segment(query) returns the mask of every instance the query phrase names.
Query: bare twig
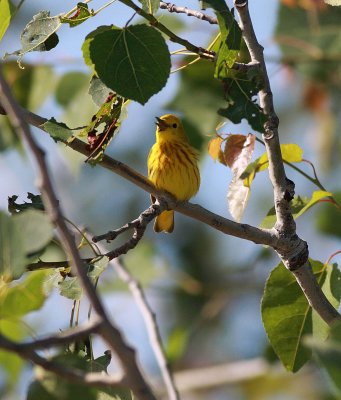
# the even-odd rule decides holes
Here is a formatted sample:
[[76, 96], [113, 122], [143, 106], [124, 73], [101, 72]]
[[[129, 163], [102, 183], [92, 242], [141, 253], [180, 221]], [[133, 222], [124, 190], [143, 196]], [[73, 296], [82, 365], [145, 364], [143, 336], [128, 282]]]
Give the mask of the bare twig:
[[268, 374], [271, 367], [269, 365], [263, 358], [254, 358], [256, 359], [245, 360], [199, 368], [179, 371], [175, 373], [175, 381], [177, 386], [181, 392], [184, 392], [200, 390], [206, 390], [210, 388], [216, 388], [223, 385], [235, 384], [249, 380], [255, 379]]
[[19, 356], [40, 366], [46, 370], [53, 373], [69, 382], [106, 389], [111, 388], [122, 388], [127, 386], [127, 384], [122, 376], [114, 376], [101, 373], [86, 373], [81, 370], [73, 368], [69, 368], [64, 364], [49, 360], [41, 356], [35, 351], [25, 344], [16, 343], [12, 341], [0, 334], [0, 348], [17, 353]]
[[263, 53], [263, 48], [258, 42], [253, 27], [248, 8], [248, 1], [240, 0], [235, 0], [234, 2], [240, 18], [240, 24], [245, 42], [248, 48], [252, 62], [259, 63], [262, 76], [263, 86], [259, 93], [259, 97], [260, 105], [267, 118], [264, 128], [265, 132], [263, 137], [268, 155], [269, 163], [269, 174], [274, 190], [274, 200], [277, 220], [275, 227], [281, 234], [290, 235], [295, 234], [296, 225], [291, 213], [290, 203], [293, 189], [290, 181], [286, 179], [282, 158], [278, 133], [278, 129], [279, 121], [274, 109], [273, 98]]
[[95, 311], [101, 318], [103, 323], [100, 332], [102, 336], [116, 354], [120, 360], [125, 373], [126, 382], [138, 399], [155, 400], [153, 393], [141, 373], [137, 363], [134, 349], [127, 345], [120, 331], [111, 323], [91, 281], [88, 277], [74, 241], [73, 237], [67, 227], [58, 201], [54, 191], [45, 160], [44, 151], [40, 148], [31, 134], [29, 127], [21, 110], [12, 95], [8, 85], [0, 72], [0, 96], [2, 105], [6, 112], [14, 128], [22, 139], [25, 140], [35, 159], [38, 169], [39, 180], [38, 185], [41, 191], [45, 209], [51, 220], [55, 225], [59, 234], [60, 240], [64, 250], [70, 260], [71, 267], [75, 270], [90, 301]]
[[160, 8], [166, 10], [171, 13], [183, 13], [189, 16], [191, 16], [208, 22], [211, 24], [218, 24], [218, 22], [216, 18], [212, 16], [210, 16], [202, 12], [195, 10], [189, 9], [186, 7], [178, 6], [174, 4], [167, 2], [162, 2], [161, 0], [160, 4]]
[[188, 41], [176, 35], [154, 17], [153, 15], [146, 12], [132, 1], [130, 0], [120, 0], [120, 2], [131, 8], [138, 14], [147, 20], [151, 25], [156, 27], [160, 31], [167, 35], [171, 41], [175, 42], [183, 46], [190, 51], [197, 54], [202, 58], [208, 59], [213, 61], [215, 57], [215, 52], [209, 51], [203, 48], [194, 45]]
[[136, 303], [140, 310], [146, 325], [147, 330], [150, 343], [156, 357], [164, 381], [167, 389], [168, 396], [170, 400], [178, 400], [179, 396], [164, 352], [161, 335], [156, 320], [156, 316], [150, 306], [143, 290], [140, 284], [122, 263], [122, 261], [116, 258], [111, 262], [117, 274], [128, 286], [133, 296]]
[[110, 260], [119, 256], [125, 254], [130, 250], [136, 247], [136, 246], [142, 238], [149, 223], [157, 216], [166, 208], [165, 204], [156, 203], [151, 205], [148, 209], [141, 213], [138, 218], [113, 231], [110, 231], [102, 235], [99, 235], [92, 238], [93, 242], [97, 243], [98, 242], [104, 240], [110, 241], [115, 239], [121, 234], [129, 229], [133, 229], [133, 234], [131, 238], [125, 243], [121, 246], [116, 249], [105, 254]]

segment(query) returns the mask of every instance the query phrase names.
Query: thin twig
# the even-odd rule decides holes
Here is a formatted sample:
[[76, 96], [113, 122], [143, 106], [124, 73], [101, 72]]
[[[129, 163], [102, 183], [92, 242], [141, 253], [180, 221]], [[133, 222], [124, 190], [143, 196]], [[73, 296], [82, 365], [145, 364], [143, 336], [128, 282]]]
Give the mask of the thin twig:
[[115, 388], [119, 389], [127, 386], [126, 382], [122, 376], [116, 376], [99, 373], [86, 373], [81, 370], [73, 368], [69, 368], [64, 364], [49, 360], [41, 356], [35, 351], [24, 344], [17, 343], [0, 334], [0, 348], [9, 351], [17, 353], [20, 357], [32, 362], [35, 364], [40, 366], [46, 370], [53, 373], [69, 382], [94, 387], [106, 389], [111, 388]]
[[121, 260], [116, 258], [111, 263], [119, 277], [127, 284], [137, 305], [139, 308], [145, 322], [150, 344], [153, 350], [159, 366], [164, 381], [167, 389], [168, 396], [170, 400], [179, 400], [179, 395], [177, 391], [163, 347], [162, 340], [156, 319], [156, 316], [149, 304], [142, 287], [138, 280], [132, 275], [124, 265]]
[[102, 319], [101, 334], [110, 347], [117, 355], [121, 362], [125, 375], [127, 383], [137, 398], [148, 400], [156, 400], [149, 386], [146, 382], [137, 364], [135, 350], [127, 345], [120, 331], [111, 323], [91, 281], [87, 276], [87, 272], [81, 259], [73, 237], [67, 226], [61, 210], [59, 202], [54, 191], [45, 160], [45, 155], [42, 149], [38, 145], [32, 135], [21, 109], [13, 97], [7, 83], [4, 79], [0, 70], [0, 96], [2, 105], [7, 113], [13, 127], [21, 138], [25, 140], [35, 159], [38, 169], [38, 186], [41, 191], [45, 209], [51, 220], [55, 224], [64, 250], [70, 260], [71, 267], [76, 271], [84, 290], [97, 314]]
[[150, 207], [140, 214], [138, 218], [113, 231], [110, 231], [102, 235], [99, 235], [92, 238], [93, 242], [97, 243], [98, 242], [104, 240], [110, 241], [115, 239], [121, 234], [129, 229], [133, 229], [133, 234], [131, 238], [121, 246], [112, 251], [105, 254], [110, 260], [119, 256], [125, 254], [130, 250], [136, 247], [139, 242], [142, 238], [149, 223], [161, 213], [167, 206], [156, 203], [150, 206]]
[[36, 350], [58, 346], [60, 346], [74, 342], [82, 339], [87, 337], [92, 334], [98, 333], [100, 330], [101, 322], [99, 318], [94, 318], [93, 321], [84, 323], [82, 326], [75, 328], [70, 329], [57, 335], [50, 336], [45, 338], [37, 339], [33, 341], [28, 342], [20, 343], [20, 347], [24, 350], [27, 349], [32, 350]]
[[191, 16], [208, 22], [211, 24], [218, 24], [218, 22], [216, 18], [212, 16], [210, 16], [202, 12], [195, 10], [189, 9], [186, 7], [178, 6], [174, 4], [160, 1], [160, 8], [166, 10], [171, 13], [183, 13], [189, 16]]
[[194, 45], [188, 41], [176, 35], [154, 17], [153, 15], [146, 12], [132, 1], [130, 0], [119, 0], [120, 2], [133, 9], [137, 13], [144, 18], [149, 21], [149, 23], [160, 31], [167, 35], [171, 41], [175, 42], [183, 46], [192, 52], [198, 54], [202, 58], [208, 59], [213, 61], [215, 57], [215, 52], [209, 51], [203, 48]]

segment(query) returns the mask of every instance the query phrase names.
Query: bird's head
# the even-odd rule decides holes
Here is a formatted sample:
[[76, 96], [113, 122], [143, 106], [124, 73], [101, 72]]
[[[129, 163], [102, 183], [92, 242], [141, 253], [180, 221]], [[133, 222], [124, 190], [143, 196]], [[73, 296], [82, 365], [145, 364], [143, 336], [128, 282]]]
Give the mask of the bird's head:
[[178, 138], [186, 138], [181, 121], [179, 118], [171, 114], [167, 114], [160, 117], [156, 117], [157, 133], [157, 137], [167, 139]]

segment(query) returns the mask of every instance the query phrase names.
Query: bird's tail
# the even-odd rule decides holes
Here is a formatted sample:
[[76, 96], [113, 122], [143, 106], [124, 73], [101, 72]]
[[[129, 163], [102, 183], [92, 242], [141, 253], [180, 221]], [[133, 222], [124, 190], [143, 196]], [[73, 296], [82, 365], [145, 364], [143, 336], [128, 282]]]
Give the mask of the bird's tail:
[[170, 210], [171, 211], [164, 211], [157, 217], [156, 217], [154, 225], [154, 231], [157, 232], [165, 232], [169, 233], [173, 232], [174, 226], [174, 211]]

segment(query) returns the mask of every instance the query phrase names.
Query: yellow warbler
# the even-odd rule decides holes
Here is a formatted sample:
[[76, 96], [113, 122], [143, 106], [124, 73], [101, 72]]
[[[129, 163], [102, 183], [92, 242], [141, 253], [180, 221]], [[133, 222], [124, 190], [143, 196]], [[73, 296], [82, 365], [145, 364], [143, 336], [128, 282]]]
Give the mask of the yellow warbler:
[[[197, 152], [189, 143], [188, 139], [185, 133], [180, 119], [173, 115], [167, 114], [157, 119], [156, 142], [151, 149], [148, 158], [148, 177], [155, 187], [166, 191], [173, 195], [176, 199], [181, 201], [188, 200], [197, 193], [200, 185], [200, 176], [197, 164]], [[174, 211], [163, 211], [156, 219], [154, 225], [155, 232], [172, 232], [174, 228]], [[152, 195], [152, 200], [154, 203], [155, 199]]]

